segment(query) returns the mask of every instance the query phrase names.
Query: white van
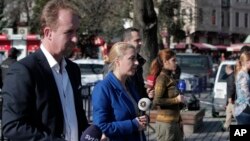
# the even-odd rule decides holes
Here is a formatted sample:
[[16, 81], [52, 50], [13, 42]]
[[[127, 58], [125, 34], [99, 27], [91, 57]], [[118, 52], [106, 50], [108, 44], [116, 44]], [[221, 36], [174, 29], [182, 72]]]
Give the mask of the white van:
[[226, 60], [221, 63], [218, 68], [215, 79], [213, 91], [213, 95], [212, 104], [213, 102], [212, 111], [212, 116], [215, 117], [219, 116], [220, 112], [224, 112], [225, 113], [226, 106], [227, 100], [227, 82], [226, 84], [227, 75], [225, 71], [226, 64], [227, 65], [235, 65], [236, 63], [236, 61], [230, 61]]

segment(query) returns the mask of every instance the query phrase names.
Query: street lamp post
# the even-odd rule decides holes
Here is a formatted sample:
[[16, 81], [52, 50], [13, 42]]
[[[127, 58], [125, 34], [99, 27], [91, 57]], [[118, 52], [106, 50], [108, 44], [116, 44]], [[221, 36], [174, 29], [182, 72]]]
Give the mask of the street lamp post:
[[187, 47], [186, 52], [192, 53], [191, 43], [192, 41], [191, 42], [191, 37], [190, 30], [191, 30], [189, 26], [186, 26], [185, 30], [186, 28], [186, 44], [188, 45], [188, 49]]
[[168, 35], [169, 37], [168, 33], [167, 28], [162, 28], [161, 35], [164, 48], [169, 48]]

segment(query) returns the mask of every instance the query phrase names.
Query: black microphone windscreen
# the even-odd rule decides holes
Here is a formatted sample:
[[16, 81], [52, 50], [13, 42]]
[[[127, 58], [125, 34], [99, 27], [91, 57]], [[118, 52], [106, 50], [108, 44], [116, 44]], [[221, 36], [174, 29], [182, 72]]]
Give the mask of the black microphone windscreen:
[[102, 136], [102, 132], [96, 125], [92, 125], [90, 126], [82, 133], [80, 141], [100, 141]]

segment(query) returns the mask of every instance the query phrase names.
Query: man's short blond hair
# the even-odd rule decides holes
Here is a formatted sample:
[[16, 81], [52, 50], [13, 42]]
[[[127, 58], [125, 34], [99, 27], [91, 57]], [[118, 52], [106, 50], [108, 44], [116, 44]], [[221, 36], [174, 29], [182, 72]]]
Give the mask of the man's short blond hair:
[[40, 33], [42, 37], [43, 35], [43, 31], [45, 27], [50, 27], [56, 31], [58, 23], [57, 25], [58, 20], [59, 10], [65, 9], [67, 10], [71, 10], [73, 13], [74, 14], [80, 17], [80, 15], [77, 8], [73, 3], [68, 0], [51, 0], [47, 2], [42, 11], [42, 13], [40, 19]]

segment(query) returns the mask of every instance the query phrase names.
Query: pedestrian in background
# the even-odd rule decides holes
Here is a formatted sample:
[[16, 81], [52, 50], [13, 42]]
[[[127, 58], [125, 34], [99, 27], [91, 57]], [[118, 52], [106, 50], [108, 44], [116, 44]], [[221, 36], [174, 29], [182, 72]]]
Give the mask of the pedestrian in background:
[[[14, 47], [12, 47], [9, 51], [8, 57], [2, 62], [1, 67], [1, 75], [2, 79], [1, 80], [1, 84], [4, 84], [3, 83], [3, 81], [7, 72], [7, 71], [11, 65], [17, 61], [17, 57], [19, 56], [21, 52], [17, 49]], [[2, 89], [2, 85], [1, 86]]]
[[109, 55], [110, 68], [109, 72], [102, 81], [101, 81], [94, 87], [92, 95], [93, 111], [93, 123], [99, 127], [102, 131], [110, 140], [123, 141], [145, 141], [146, 139], [144, 132], [145, 131], [148, 120], [147, 116], [143, 115], [144, 116], [139, 115], [138, 101], [139, 101], [141, 97], [137, 92], [135, 82], [128, 81], [128, 77], [132, 76], [135, 74], [138, 64], [136, 48], [132, 45], [124, 42], [118, 42], [112, 46]]
[[226, 113], [226, 117], [225, 122], [222, 129], [224, 131], [228, 131], [229, 129], [230, 123], [231, 125], [232, 118], [234, 115], [234, 103], [236, 95], [235, 77], [234, 72], [234, 66], [232, 65], [226, 65], [225, 70], [226, 74], [228, 75], [226, 80], [227, 84], [227, 100]]
[[249, 92], [250, 86], [250, 81], [248, 71], [249, 73], [250, 67], [250, 52], [246, 52], [246, 51], [241, 54], [239, 59], [236, 64], [236, 76], [235, 80], [236, 84], [236, 90], [237, 98], [235, 102], [235, 116], [237, 123], [237, 124], [241, 125], [246, 124], [250, 124], [250, 90]]
[[183, 139], [183, 134], [180, 123], [181, 119], [180, 114], [180, 109], [181, 111], [180, 104], [185, 102], [184, 101], [184, 97], [177, 91], [177, 83], [176, 78], [174, 78], [172, 74], [176, 69], [176, 55], [172, 50], [168, 49], [162, 49], [164, 50], [160, 50], [157, 56], [153, 61], [151, 64], [150, 73], [150, 75], [154, 75], [156, 77], [155, 90], [155, 94], [153, 102], [153, 106], [157, 106], [157, 108], [156, 127], [155, 125], [157, 141], [182, 141]]
[[4, 136], [11, 140], [36, 141], [40, 140], [53, 141], [79, 141], [81, 133], [89, 126], [84, 112], [80, 93], [81, 81], [81, 76], [79, 66], [66, 58], [64, 56], [68, 50], [76, 46], [77, 40], [77, 31], [80, 25], [80, 17], [74, 5], [68, 1], [64, 0], [51, 0], [46, 3], [41, 14], [41, 26], [42, 42], [39, 50], [14, 64], [10, 67], [5, 79], [2, 92], [3, 94], [3, 107], [2, 130]]

